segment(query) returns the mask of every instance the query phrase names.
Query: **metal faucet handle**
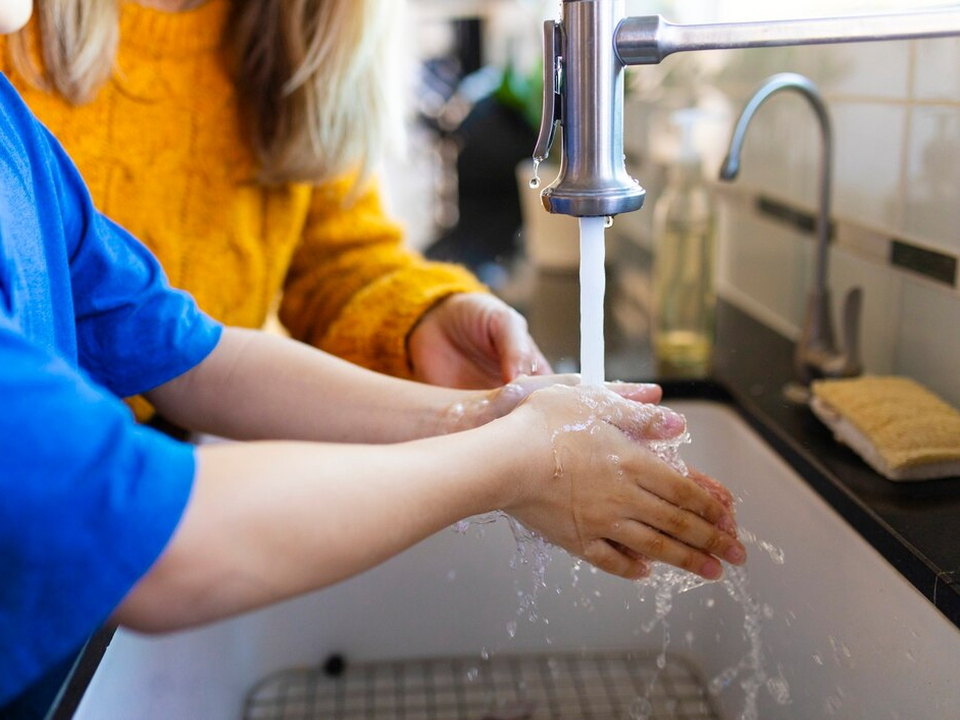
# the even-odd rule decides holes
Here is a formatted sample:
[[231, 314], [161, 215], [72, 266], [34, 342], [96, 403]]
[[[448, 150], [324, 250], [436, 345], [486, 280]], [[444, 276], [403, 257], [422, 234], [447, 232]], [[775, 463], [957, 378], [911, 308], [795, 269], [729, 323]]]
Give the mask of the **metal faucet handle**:
[[543, 34], [543, 93], [541, 125], [537, 142], [533, 156], [534, 162], [538, 164], [547, 159], [555, 138], [557, 127], [561, 120], [562, 106], [561, 102], [559, 53], [560, 41], [560, 25], [553, 20], [544, 21]]
[[862, 313], [863, 292], [859, 286], [851, 289], [845, 297], [842, 318], [842, 343], [841, 348], [825, 361], [820, 369], [824, 377], [853, 377], [861, 374], [863, 369], [860, 357], [860, 324]]
[[857, 287], [850, 290], [845, 297], [842, 315], [842, 342], [839, 348], [834, 343], [830, 317], [829, 293], [821, 296], [811, 292], [806, 323], [795, 352], [795, 362], [802, 385], [806, 387], [813, 379], [851, 377], [862, 374], [860, 350], [860, 325], [863, 296], [862, 288]]

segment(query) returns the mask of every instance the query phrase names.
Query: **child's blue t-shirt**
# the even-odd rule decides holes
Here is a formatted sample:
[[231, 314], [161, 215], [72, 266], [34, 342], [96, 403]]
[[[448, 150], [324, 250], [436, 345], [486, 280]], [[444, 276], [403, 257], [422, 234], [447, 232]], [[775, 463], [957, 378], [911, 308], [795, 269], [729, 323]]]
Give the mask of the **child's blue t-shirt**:
[[218, 343], [222, 327], [200, 312], [190, 296], [170, 288], [154, 256], [126, 232], [96, 211], [77, 171], [55, 139], [35, 119], [6, 79], [0, 74], [0, 708], [77, 651], [159, 556], [175, 529], [188, 500], [196, 468], [192, 448], [135, 423], [121, 398], [142, 393], [182, 374], [203, 360]]

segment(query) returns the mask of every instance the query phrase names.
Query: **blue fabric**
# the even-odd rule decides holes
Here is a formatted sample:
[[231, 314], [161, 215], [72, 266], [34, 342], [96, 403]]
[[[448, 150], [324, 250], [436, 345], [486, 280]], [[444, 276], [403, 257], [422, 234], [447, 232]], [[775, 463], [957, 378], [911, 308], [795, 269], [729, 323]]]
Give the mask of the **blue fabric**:
[[175, 529], [188, 500], [195, 471], [194, 449], [136, 424], [121, 397], [141, 393], [184, 373], [207, 356], [219, 340], [221, 327], [199, 311], [190, 296], [170, 289], [158, 263], [140, 243], [95, 210], [80, 176], [55, 139], [35, 119], [6, 80], [0, 74], [0, 707], [72, 657], [159, 556]]

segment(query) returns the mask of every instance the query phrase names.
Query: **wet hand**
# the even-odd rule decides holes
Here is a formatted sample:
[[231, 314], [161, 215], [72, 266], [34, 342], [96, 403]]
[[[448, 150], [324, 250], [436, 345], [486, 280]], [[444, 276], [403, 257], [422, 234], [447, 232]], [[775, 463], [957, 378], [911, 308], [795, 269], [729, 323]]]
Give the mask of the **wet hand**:
[[408, 337], [408, 350], [415, 379], [429, 384], [469, 389], [493, 388], [512, 381], [520, 375], [546, 375], [552, 372], [550, 366], [529, 334], [526, 321], [518, 312], [494, 296], [481, 293], [459, 293], [446, 298], [425, 314]]
[[698, 472], [686, 478], [659, 458], [649, 447], [649, 442], [674, 438], [684, 431], [683, 418], [664, 408], [630, 402], [605, 389], [556, 386], [531, 395], [508, 419], [522, 420], [523, 438], [530, 458], [529, 473], [515, 488], [515, 495], [503, 509], [550, 541], [610, 573], [629, 578], [639, 578], [649, 573], [649, 560], [666, 562], [711, 580], [722, 576], [720, 559], [742, 565], [747, 554], [737, 538], [730, 494], [713, 480]]
[[[579, 386], [581, 382], [580, 376], [576, 374], [520, 376], [504, 386], [491, 390], [474, 394], [448, 408], [441, 422], [438, 435], [476, 428], [510, 413], [533, 393], [557, 385], [572, 387]], [[662, 396], [662, 389], [657, 384], [616, 382], [604, 383], [607, 389], [625, 399], [642, 404], [657, 404]]]

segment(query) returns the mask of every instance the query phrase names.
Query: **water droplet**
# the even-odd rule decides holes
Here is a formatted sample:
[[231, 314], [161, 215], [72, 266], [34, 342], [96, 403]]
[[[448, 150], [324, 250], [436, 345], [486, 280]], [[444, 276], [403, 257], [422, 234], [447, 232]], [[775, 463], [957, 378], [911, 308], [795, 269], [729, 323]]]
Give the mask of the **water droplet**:
[[666, 655], [661, 652], [656, 659], [656, 664], [658, 668], [662, 670], [666, 667], [667, 662]]
[[490, 654], [489, 650], [485, 647], [483, 647], [481, 651], [481, 656], [484, 661], [489, 660], [490, 656]]
[[833, 696], [828, 696], [824, 702], [824, 709], [828, 715], [835, 715], [842, 705], [840, 698]]
[[639, 697], [634, 699], [629, 708], [628, 713], [630, 720], [648, 720], [653, 710], [652, 705], [648, 699]]
[[516, 634], [517, 630], [517, 622], [514, 620], [512, 620], [507, 623], [506, 627], [507, 633], [510, 638], [514, 638]]
[[544, 158], [534, 157], [533, 160], [533, 175], [528, 184], [531, 189], [536, 189], [540, 187], [541, 182], [539, 176], [539, 167]]
[[604, 228], [610, 228], [613, 226], [614, 222], [614, 218], [611, 216], [605, 216], [604, 221]]
[[766, 685], [768, 691], [772, 698], [780, 705], [787, 705], [791, 703], [789, 683], [781, 676], [768, 679]]
[[466, 676], [467, 682], [473, 683], [472, 682], [476, 681], [479, 676], [479, 669], [475, 667], [468, 669]]

